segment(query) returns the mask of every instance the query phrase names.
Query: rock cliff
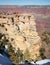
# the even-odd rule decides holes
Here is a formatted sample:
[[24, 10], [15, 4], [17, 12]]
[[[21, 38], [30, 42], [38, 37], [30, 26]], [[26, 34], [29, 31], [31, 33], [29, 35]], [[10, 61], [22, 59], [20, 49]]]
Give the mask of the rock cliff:
[[[9, 39], [9, 40], [12, 44], [12, 45], [15, 49], [16, 51], [18, 47], [19, 48], [24, 51], [22, 52], [24, 53], [26, 49], [29, 49], [30, 54], [32, 59], [36, 59], [37, 60], [41, 59], [41, 56], [43, 60], [45, 58], [50, 58], [50, 42], [49, 40], [49, 45], [48, 42], [48, 38], [50, 40], [50, 34], [49, 35], [48, 32], [49, 34], [50, 32], [50, 6], [0, 6], [0, 33], [5, 34], [7, 39]], [[47, 34], [46, 35], [46, 30], [48, 33]], [[43, 40], [41, 39], [44, 38]]]
[[9, 40], [12, 44], [12, 45], [17, 51], [17, 48], [21, 48], [19, 49], [23, 50], [23, 53], [26, 49], [27, 48], [28, 48], [31, 55], [32, 56], [36, 57], [35, 56], [35, 55], [39, 55], [39, 49], [41, 45], [41, 41], [40, 36], [39, 36], [37, 31], [36, 28], [36, 24], [34, 15], [30, 14], [17, 14], [15, 15], [1, 15], [0, 20], [0, 32], [6, 35], [7, 39], [9, 39]]

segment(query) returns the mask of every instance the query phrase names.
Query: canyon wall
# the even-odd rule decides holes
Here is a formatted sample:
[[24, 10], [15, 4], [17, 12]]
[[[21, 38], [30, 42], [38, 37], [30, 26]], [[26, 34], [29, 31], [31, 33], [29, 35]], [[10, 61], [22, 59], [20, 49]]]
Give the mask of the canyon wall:
[[[45, 56], [43, 57], [47, 58], [50, 58], [50, 41], [49, 44], [46, 44], [46, 43], [42, 41], [42, 35], [45, 31], [50, 32], [50, 6], [43, 7], [39, 6], [41, 7], [32, 7], [34, 6], [30, 7], [25, 6], [19, 7], [21, 6], [17, 7], [18, 6], [14, 7], [16, 6], [11, 7], [13, 6], [8, 7], [10, 6], [4, 7], [0, 6], [0, 33], [5, 34], [7, 39], [12, 43], [12, 45], [15, 49], [16, 50], [19, 48], [24, 51], [22, 52], [24, 53], [26, 49], [29, 49], [30, 54], [32, 59], [37, 59], [38, 60], [40, 56], [41, 58], [39, 50], [42, 48], [43, 51], [45, 48], [45, 52], [43, 52]], [[50, 35], [48, 36], [49, 38], [50, 40]]]
[[22, 51], [23, 49], [23, 53], [26, 49], [29, 49], [29, 51], [33, 59], [33, 55], [35, 58], [35, 55], [39, 55], [39, 49], [41, 45], [41, 40], [39, 35], [38, 34], [37, 29], [36, 31], [36, 26], [35, 17], [31, 14], [17, 14], [19, 15], [11, 16], [13, 15], [8, 15], [6, 16], [2, 15], [2, 17], [0, 19], [0, 32], [6, 35], [7, 39], [9, 39], [9, 40], [12, 44], [13, 47], [17, 50], [19, 47]]

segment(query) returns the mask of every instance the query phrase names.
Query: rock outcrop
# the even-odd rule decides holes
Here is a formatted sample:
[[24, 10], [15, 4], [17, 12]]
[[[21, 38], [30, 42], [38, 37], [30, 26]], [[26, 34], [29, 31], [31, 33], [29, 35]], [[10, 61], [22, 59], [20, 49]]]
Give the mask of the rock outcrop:
[[15, 15], [2, 15], [2, 17], [0, 17], [0, 32], [6, 35], [6, 36], [12, 44], [12, 45], [17, 51], [17, 48], [21, 48], [19, 49], [23, 50], [23, 53], [26, 49], [27, 48], [28, 48], [32, 58], [34, 57], [35, 59], [37, 54], [38, 57], [39, 53], [39, 49], [41, 46], [41, 40], [36, 29], [36, 25], [35, 18], [32, 14], [17, 14]]

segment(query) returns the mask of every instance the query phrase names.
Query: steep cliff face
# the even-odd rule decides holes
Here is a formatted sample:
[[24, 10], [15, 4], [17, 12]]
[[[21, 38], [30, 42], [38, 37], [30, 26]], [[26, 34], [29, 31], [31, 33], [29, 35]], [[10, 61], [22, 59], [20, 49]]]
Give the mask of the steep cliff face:
[[[9, 5], [5, 6], [1, 6], [0, 4], [0, 15], [5, 14], [9, 14], [7, 15], [12, 14], [16, 14], [14, 15], [19, 14], [21, 14], [25, 13], [29, 14], [30, 13], [34, 15], [36, 19], [36, 21], [37, 27], [36, 25], [37, 30], [41, 36], [41, 32], [43, 32], [44, 28], [46, 30], [50, 30], [50, 5], [46, 6], [48, 5], [40, 5], [42, 6], [38, 5], [31, 5], [19, 6], [9, 6], [11, 5], [7, 6]], [[14, 16], [12, 15], [8, 17]], [[40, 30], [40, 31], [39, 32], [39, 30]]]
[[38, 57], [39, 53], [39, 50], [41, 46], [41, 40], [36, 29], [36, 25], [35, 18], [32, 14], [17, 14], [19, 15], [15, 14], [17, 15], [0, 15], [3, 17], [0, 17], [0, 32], [6, 35], [6, 36], [12, 44], [12, 45], [17, 51], [17, 48], [21, 48], [19, 49], [23, 50], [23, 52], [28, 48], [32, 58], [34, 57], [35, 59], [37, 54]]
[[[44, 17], [40, 18], [42, 17], [39, 18], [38, 16], [38, 18], [31, 14], [25, 14], [27, 13], [23, 14], [10, 14], [12, 15], [8, 14], [10, 15], [5, 15], [1, 14], [0, 17], [0, 33], [5, 34], [7, 38], [8, 40], [9, 38], [9, 42], [10, 41], [12, 45], [15, 49], [16, 50], [19, 48], [24, 51], [22, 52], [24, 53], [26, 49], [29, 49], [30, 55], [31, 53], [31, 58], [35, 60], [37, 60], [41, 59], [42, 56], [42, 59], [46, 58], [50, 58], [50, 41], [49, 44], [48, 43], [48, 38], [50, 40], [50, 35], [46, 34], [47, 33], [43, 34], [45, 31], [49, 31], [50, 33], [50, 24], [49, 26], [50, 22], [49, 23], [50, 20], [47, 18], [42, 18]], [[44, 41], [42, 41], [42, 37], [44, 37]], [[47, 44], [46, 42], [47, 40]]]
[[[5, 34], [7, 38], [8, 40], [9, 38], [9, 40], [12, 44], [12, 45], [15, 49], [16, 51], [18, 47], [19, 48], [24, 51], [22, 52], [24, 53], [26, 49], [29, 49], [30, 55], [31, 53], [31, 58], [34, 59], [38, 60], [42, 58], [42, 59], [46, 58], [50, 58], [50, 42], [49, 40], [49, 45], [48, 42], [48, 38], [50, 40], [50, 34], [49, 35], [48, 33], [50, 33], [50, 10], [50, 6], [0, 6], [0, 33]], [[46, 33], [43, 32], [47, 32], [45, 31], [49, 32], [46, 34]], [[42, 39], [43, 37], [43, 41]]]

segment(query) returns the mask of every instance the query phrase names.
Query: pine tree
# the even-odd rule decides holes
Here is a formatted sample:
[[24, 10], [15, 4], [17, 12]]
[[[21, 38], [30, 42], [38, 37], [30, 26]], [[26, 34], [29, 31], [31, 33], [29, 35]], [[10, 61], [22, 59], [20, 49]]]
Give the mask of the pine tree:
[[1, 33], [0, 34], [0, 53], [3, 53], [5, 49], [5, 46], [8, 42], [5, 35]]
[[31, 60], [29, 51], [30, 50], [26, 49], [23, 55], [24, 61], [26, 60], [30, 61]]
[[18, 48], [17, 53], [19, 60], [19, 64], [22, 60], [23, 63], [23, 55], [22, 50], [19, 49], [21, 48]]
[[50, 40], [48, 36], [49, 36], [48, 32], [45, 31], [42, 35], [42, 41], [43, 41], [47, 44], [49, 44], [50, 42]]
[[11, 42], [8, 46], [8, 53], [9, 57], [13, 63], [14, 64], [16, 65], [19, 64], [19, 60], [17, 54], [18, 53], [15, 53], [14, 49], [11, 44]]

